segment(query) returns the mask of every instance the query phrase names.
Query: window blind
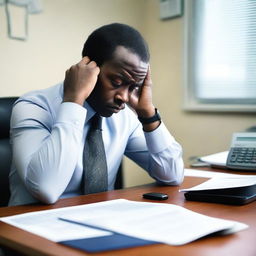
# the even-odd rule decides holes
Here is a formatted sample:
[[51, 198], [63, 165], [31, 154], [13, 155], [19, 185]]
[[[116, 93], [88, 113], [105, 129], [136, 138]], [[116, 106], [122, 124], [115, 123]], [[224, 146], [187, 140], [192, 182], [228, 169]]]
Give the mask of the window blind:
[[196, 101], [203, 103], [226, 104], [256, 104], [256, 1], [252, 0], [194, 0], [184, 7], [189, 8], [187, 20], [186, 38], [189, 44], [186, 57], [187, 61], [188, 77], [187, 81], [192, 88], [192, 92]]

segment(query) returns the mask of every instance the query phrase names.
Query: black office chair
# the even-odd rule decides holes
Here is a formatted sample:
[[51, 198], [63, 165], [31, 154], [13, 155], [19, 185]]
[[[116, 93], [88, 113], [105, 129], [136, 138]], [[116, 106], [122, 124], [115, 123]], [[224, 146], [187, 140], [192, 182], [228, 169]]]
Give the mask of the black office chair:
[[122, 161], [119, 167], [115, 183], [114, 188], [115, 189], [123, 189], [124, 185], [123, 178], [123, 164]]
[[0, 207], [5, 206], [7, 206], [10, 194], [9, 189], [9, 177], [8, 179], [11, 163], [11, 148], [9, 142], [10, 119], [13, 103], [19, 98], [17, 97], [4, 97], [0, 98]]

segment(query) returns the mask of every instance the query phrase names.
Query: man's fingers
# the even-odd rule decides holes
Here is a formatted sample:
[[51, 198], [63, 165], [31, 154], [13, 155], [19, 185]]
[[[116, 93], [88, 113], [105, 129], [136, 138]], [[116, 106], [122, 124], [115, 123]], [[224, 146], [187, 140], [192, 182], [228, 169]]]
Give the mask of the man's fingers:
[[97, 75], [100, 73], [100, 68], [98, 67], [96, 62], [95, 61], [91, 61], [87, 66], [95, 71]]
[[146, 80], [150, 81], [151, 79], [151, 75], [150, 64], [148, 67], [147, 73], [145, 79]]
[[152, 86], [151, 73], [150, 66], [149, 64], [146, 76], [144, 80], [143, 86], [147, 86], [151, 87]]
[[88, 65], [89, 66], [93, 68], [98, 66], [97, 65], [95, 61], [90, 61]]
[[[83, 67], [88, 66], [88, 68], [90, 68], [95, 69], [95, 68], [99, 69], [96, 62], [95, 61], [91, 61], [88, 56], [86, 56], [78, 63], [78, 67], [79, 66]], [[97, 70], [98, 72], [99, 74], [99, 70]]]
[[80, 60], [79, 64], [83, 64], [87, 65], [90, 61], [89, 57], [88, 56], [84, 56], [86, 57], [83, 57], [81, 61]]

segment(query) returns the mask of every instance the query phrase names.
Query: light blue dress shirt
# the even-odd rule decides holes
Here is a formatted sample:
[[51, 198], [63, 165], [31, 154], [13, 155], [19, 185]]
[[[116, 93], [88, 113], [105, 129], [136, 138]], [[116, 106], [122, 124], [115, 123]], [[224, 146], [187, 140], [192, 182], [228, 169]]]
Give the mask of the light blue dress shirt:
[[[14, 106], [11, 121], [11, 141], [13, 153], [13, 158], [10, 179], [11, 196], [9, 205], [19, 205], [37, 202], [54, 203], [60, 198], [81, 195], [81, 185], [83, 169], [83, 163], [82, 159], [84, 142], [88, 129], [88, 120], [96, 113], [86, 102], [83, 107], [75, 103], [67, 102], [63, 103], [63, 82], [53, 87], [46, 89], [32, 92], [20, 97]], [[142, 126], [138, 120], [136, 114], [127, 106], [123, 111], [102, 120], [103, 138], [106, 154], [108, 170], [108, 189], [113, 190], [118, 169], [124, 154], [147, 171], [151, 177], [160, 182], [170, 185], [176, 185], [181, 183], [183, 179], [183, 164], [181, 147], [168, 131], [162, 121], [158, 128], [151, 132], [143, 132]]]

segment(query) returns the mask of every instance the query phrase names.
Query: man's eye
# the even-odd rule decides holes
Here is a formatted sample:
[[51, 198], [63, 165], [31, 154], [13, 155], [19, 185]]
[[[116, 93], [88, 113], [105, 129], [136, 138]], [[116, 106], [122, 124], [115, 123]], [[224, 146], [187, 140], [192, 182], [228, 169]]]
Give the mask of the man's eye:
[[120, 81], [112, 80], [111, 82], [114, 87], [120, 87], [122, 85], [122, 81]]
[[139, 90], [139, 86], [137, 85], [131, 85], [129, 88], [130, 93], [131, 92], [135, 90]]

